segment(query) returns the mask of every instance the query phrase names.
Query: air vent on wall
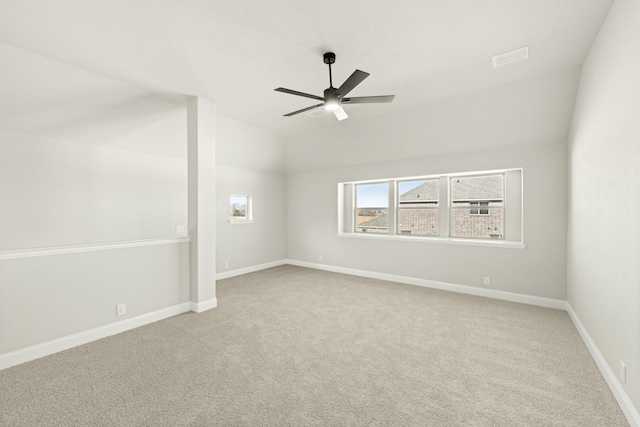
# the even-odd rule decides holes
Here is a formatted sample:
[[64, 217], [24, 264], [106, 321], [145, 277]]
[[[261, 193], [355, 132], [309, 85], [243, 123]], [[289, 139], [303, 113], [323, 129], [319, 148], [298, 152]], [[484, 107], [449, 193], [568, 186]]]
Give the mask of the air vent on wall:
[[529, 49], [529, 45], [518, 49], [501, 54], [492, 57], [494, 69], [495, 68], [506, 65], [523, 60], [528, 59]]

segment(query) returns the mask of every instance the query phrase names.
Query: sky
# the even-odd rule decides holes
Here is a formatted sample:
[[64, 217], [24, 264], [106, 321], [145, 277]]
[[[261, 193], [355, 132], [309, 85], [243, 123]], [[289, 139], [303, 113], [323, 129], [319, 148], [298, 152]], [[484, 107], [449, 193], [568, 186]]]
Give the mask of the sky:
[[231, 196], [230, 199], [230, 203], [231, 205], [236, 204], [245, 205], [247, 201], [247, 200], [246, 196], [240, 196], [242, 197], [235, 196]]
[[[360, 184], [356, 185], [356, 192], [357, 208], [369, 208], [376, 207], [380, 208], [384, 207], [388, 207], [388, 183], [377, 183], [373, 184]], [[425, 179], [418, 181], [404, 181], [399, 183], [399, 194], [402, 194], [424, 183]]]

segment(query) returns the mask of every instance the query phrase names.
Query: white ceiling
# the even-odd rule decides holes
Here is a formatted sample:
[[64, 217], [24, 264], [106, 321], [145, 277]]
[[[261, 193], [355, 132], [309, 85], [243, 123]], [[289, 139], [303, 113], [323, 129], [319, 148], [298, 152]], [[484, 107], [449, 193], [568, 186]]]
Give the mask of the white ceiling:
[[[111, 112], [121, 100], [161, 98], [157, 94], [195, 95], [215, 100], [219, 113], [277, 132], [287, 134], [322, 127], [341, 125], [331, 116], [314, 119], [303, 115], [287, 118], [281, 115], [314, 104], [314, 101], [272, 91], [279, 86], [320, 95], [328, 85], [328, 68], [322, 61], [322, 52], [335, 51], [334, 82], [337, 87], [357, 68], [372, 74], [349, 95], [356, 96], [396, 94], [393, 104], [345, 106], [351, 121], [418, 105], [436, 100], [581, 64], [613, 0], [418, 0], [396, 1], [372, 0], [269, 0], [186, 0], [62, 0], [1, 0], [0, 5], [1, 80], [0, 114], [18, 123], [38, 121], [38, 112], [61, 103], [73, 104], [76, 110], [102, 102]], [[53, 65], [34, 68], [31, 60], [10, 47], [24, 50], [116, 80], [121, 88], [111, 92], [110, 83], [64, 76]], [[528, 60], [493, 70], [491, 56], [527, 45], [531, 46]]]

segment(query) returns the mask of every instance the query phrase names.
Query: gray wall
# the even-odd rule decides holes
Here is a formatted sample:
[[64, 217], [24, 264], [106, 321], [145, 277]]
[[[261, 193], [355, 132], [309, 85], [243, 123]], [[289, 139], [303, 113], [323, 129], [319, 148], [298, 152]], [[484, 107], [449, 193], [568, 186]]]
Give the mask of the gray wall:
[[[286, 179], [283, 171], [284, 163], [284, 145], [278, 136], [250, 125], [219, 114], [216, 121], [216, 200], [216, 269], [218, 273], [230, 273], [236, 270], [282, 260], [286, 258], [286, 222], [287, 218], [285, 197]], [[253, 213], [254, 222], [250, 223], [236, 224], [229, 224], [229, 194], [252, 195]], [[229, 263], [229, 268], [225, 269], [225, 262]]]
[[640, 102], [640, 61], [636, 53], [640, 51], [640, 9], [638, 1], [622, 1], [615, 2], [588, 56], [583, 68], [569, 142], [568, 285], [568, 300], [599, 349], [614, 374], [618, 375], [620, 359], [627, 365], [627, 383], [623, 386], [636, 409], [640, 409], [640, 212]]
[[[185, 98], [161, 96], [23, 51], [10, 48], [11, 68], [3, 75], [21, 88], [21, 76], [29, 71], [58, 90], [36, 99], [22, 99], [18, 90], [12, 92], [21, 114], [5, 115], [0, 122], [0, 252], [42, 248], [186, 236], [188, 232], [187, 213], [187, 119]], [[0, 260], [0, 355], [151, 312], [189, 302], [189, 244], [173, 244]], [[217, 190], [212, 178], [210, 191], [216, 191], [217, 216], [217, 271], [224, 272], [224, 261], [230, 262], [230, 270], [282, 260], [286, 257], [284, 146], [277, 136], [229, 117], [217, 116], [215, 125]], [[228, 194], [240, 192], [253, 195], [255, 223], [232, 227], [225, 220]], [[127, 303], [127, 315], [116, 317], [115, 305]], [[178, 225], [184, 226], [184, 232], [175, 232]]]
[[[37, 99], [24, 99], [17, 90], [6, 94], [15, 97], [21, 115], [4, 115], [0, 128], [0, 251], [14, 253], [18, 250], [186, 236], [187, 208], [186, 109], [179, 99], [171, 100], [41, 57], [16, 52], [9, 77], [21, 83], [24, 73], [50, 74], [47, 85], [61, 85], [58, 91], [45, 92]], [[170, 244], [0, 260], [0, 355], [163, 309], [189, 302], [189, 244], [176, 242]], [[116, 318], [116, 304], [127, 304], [127, 313]], [[186, 232], [176, 233], [176, 225], [183, 225]]]
[[[566, 140], [578, 78], [578, 70], [573, 69], [436, 102], [420, 108], [369, 120], [362, 120], [337, 129], [291, 139], [288, 143], [288, 166], [292, 169], [317, 169], [292, 173], [287, 178], [288, 258], [306, 262], [317, 262], [322, 255], [324, 264], [471, 286], [482, 286], [483, 276], [491, 276], [491, 289], [565, 300], [566, 294]], [[524, 249], [506, 249], [404, 241], [387, 241], [337, 237], [337, 182], [508, 168], [522, 167], [524, 171]]]
[[[0, 260], [0, 355], [113, 323], [184, 303], [189, 301], [189, 243], [162, 245], [7, 260]], [[126, 303], [127, 311], [125, 315], [116, 317], [116, 304]]]
[[[0, 132], [0, 196], [3, 207], [0, 211], [0, 250], [7, 250], [179, 236], [175, 232], [175, 225], [187, 226], [186, 160], [96, 145], [77, 143], [19, 134]], [[153, 138], [152, 132], [145, 137]]]

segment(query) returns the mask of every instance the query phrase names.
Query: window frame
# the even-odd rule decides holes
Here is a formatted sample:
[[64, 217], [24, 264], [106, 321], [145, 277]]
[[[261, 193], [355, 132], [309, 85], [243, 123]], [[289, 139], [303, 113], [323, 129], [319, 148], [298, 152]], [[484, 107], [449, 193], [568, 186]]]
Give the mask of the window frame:
[[[232, 224], [251, 223], [253, 222], [253, 204], [251, 195], [241, 194], [229, 194], [229, 206], [228, 204], [229, 211], [229, 217], [228, 221]], [[246, 215], [241, 217], [233, 216], [232, 201], [235, 198], [244, 198], [246, 201]]]
[[[392, 192], [390, 190], [391, 186], [389, 180], [385, 180], [381, 181], [367, 182], [354, 183], [353, 200], [353, 229], [355, 233], [362, 234], [373, 234], [390, 235], [390, 214], [391, 208], [389, 208], [389, 197]], [[357, 195], [358, 191], [357, 187], [361, 185], [375, 185], [378, 184], [387, 184], [387, 207], [380, 206], [362, 207], [358, 207], [358, 197]], [[359, 209], [386, 210], [387, 222], [386, 232], [376, 232], [358, 231], [359, 226], [357, 213]], [[382, 229], [386, 227], [379, 227]]]
[[[406, 241], [429, 243], [511, 248], [522, 249], [526, 247], [524, 240], [524, 170], [520, 167], [504, 169], [434, 174], [428, 175], [410, 176], [394, 178], [338, 182], [338, 237]], [[451, 182], [452, 178], [503, 174], [503, 195], [502, 204], [499, 208], [503, 210], [503, 233], [497, 237], [451, 237]], [[399, 223], [399, 183], [405, 181], [429, 180], [434, 179], [439, 180], [438, 198], [438, 235], [408, 234], [401, 234]], [[388, 208], [389, 225], [388, 234], [355, 232], [355, 210], [356, 184], [374, 184], [376, 183], [390, 183], [389, 190], [389, 206], [394, 206]]]

